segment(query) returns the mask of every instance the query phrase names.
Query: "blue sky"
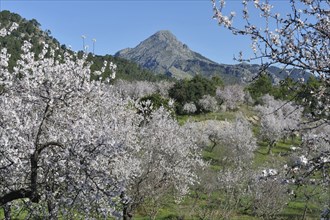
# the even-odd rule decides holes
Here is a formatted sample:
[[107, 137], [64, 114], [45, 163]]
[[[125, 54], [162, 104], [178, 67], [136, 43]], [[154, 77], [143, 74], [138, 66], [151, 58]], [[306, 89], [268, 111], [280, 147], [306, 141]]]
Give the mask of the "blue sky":
[[[229, 64], [234, 62], [232, 57], [242, 51], [247, 54], [251, 51], [249, 39], [242, 38], [241, 36], [234, 36], [228, 31], [218, 26], [215, 20], [212, 19], [212, 8], [211, 1], [207, 0], [169, 0], [165, 1], [159, 0], [101, 0], [97, 1], [87, 0], [33, 0], [0, 0], [0, 10], [8, 10], [19, 14], [27, 19], [35, 18], [40, 23], [43, 30], [49, 29], [54, 37], [67, 46], [71, 45], [73, 50], [81, 50], [83, 45], [81, 35], [86, 35], [85, 41], [91, 51], [92, 45], [92, 39], [96, 38], [95, 51], [96, 54], [113, 54], [122, 49], [129, 47], [134, 47], [139, 43], [159, 30], [170, 30], [181, 41], [186, 44], [193, 50], [217, 62]], [[239, 10], [241, 2], [233, 0], [227, 6]]]

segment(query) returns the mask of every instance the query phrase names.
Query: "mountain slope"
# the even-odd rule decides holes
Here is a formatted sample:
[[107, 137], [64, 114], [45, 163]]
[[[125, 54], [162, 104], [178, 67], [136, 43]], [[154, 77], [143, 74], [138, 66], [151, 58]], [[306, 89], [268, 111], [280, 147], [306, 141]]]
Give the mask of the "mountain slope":
[[[46, 42], [52, 49], [59, 48], [56, 53], [63, 54], [64, 52], [75, 53], [62, 44], [61, 46], [60, 42], [51, 36], [51, 32], [48, 30], [45, 31], [41, 30], [40, 25], [35, 19], [29, 20], [23, 18], [18, 14], [5, 10], [0, 12], [0, 30], [10, 28], [14, 22], [18, 24], [18, 28], [9, 35], [5, 36], [0, 36], [0, 48], [7, 48], [10, 55], [9, 66], [10, 71], [15, 66], [17, 61], [20, 57], [22, 52], [21, 48], [25, 40], [33, 44], [32, 50], [36, 55], [36, 59], [43, 48], [41, 42]], [[135, 63], [122, 58], [116, 57], [110, 55], [100, 56], [89, 54], [88, 60], [93, 62], [92, 70], [100, 70], [103, 65], [103, 61], [113, 62], [117, 64], [116, 78], [128, 80], [142, 80], [155, 81], [169, 78], [167, 77], [155, 74], [148, 70], [142, 68]], [[82, 55], [82, 51], [78, 51], [78, 55]]]
[[179, 78], [189, 78], [197, 74], [200, 74], [204, 76], [212, 76], [217, 75], [222, 77], [227, 82], [240, 82], [247, 78], [251, 79], [251, 73], [247, 69], [236, 66], [219, 64], [189, 49], [187, 45], [181, 42], [169, 31], [159, 31], [142, 42], [134, 48], [127, 48], [116, 53], [115, 56], [124, 58], [138, 63], [143, 67], [156, 72]]
[[190, 67], [193, 62], [197, 62], [202, 63], [208, 65], [217, 64], [212, 61], [190, 50], [188, 46], [177, 40], [177, 38], [169, 31], [159, 31], [141, 43], [133, 49], [126, 49], [122, 50], [115, 54], [115, 56], [122, 57], [131, 60], [140, 64], [141, 66], [149, 69], [159, 73], [164, 73], [168, 75], [177, 77], [178, 78], [184, 78], [197, 74], [197, 70], [190, 69]]
[[[127, 48], [117, 52], [115, 56], [127, 59], [137, 63], [143, 67], [155, 72], [181, 79], [182, 78], [190, 78], [195, 75], [198, 74], [208, 77], [218, 75], [227, 83], [245, 83], [252, 80], [260, 70], [260, 65], [250, 65], [245, 63], [234, 65], [219, 64], [189, 49], [187, 45], [181, 42], [169, 31], [159, 31], [143, 41], [134, 48]], [[273, 66], [267, 69], [271, 76], [274, 83], [278, 83], [281, 80], [289, 76], [287, 73], [276, 67]], [[301, 71], [295, 71], [291, 77], [295, 79], [301, 74]]]

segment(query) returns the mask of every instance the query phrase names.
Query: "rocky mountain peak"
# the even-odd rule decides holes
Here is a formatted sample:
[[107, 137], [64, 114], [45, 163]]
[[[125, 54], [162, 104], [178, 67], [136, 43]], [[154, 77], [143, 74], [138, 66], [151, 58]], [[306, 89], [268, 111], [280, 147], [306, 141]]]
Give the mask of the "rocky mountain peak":
[[[127, 48], [116, 53], [115, 56], [130, 60], [137, 63], [144, 68], [145, 68], [157, 73], [163, 74], [180, 79], [185, 78], [190, 78], [195, 75], [199, 74], [205, 76], [219, 76], [227, 83], [243, 83], [248, 82], [255, 77], [255, 76], [259, 71], [259, 65], [253, 65], [243, 64], [231, 65], [219, 64], [205, 57], [198, 53], [193, 51], [185, 44], [180, 41], [168, 30], [162, 30], [157, 32], [139, 44], [134, 48]], [[273, 81], [276, 82], [288, 76], [282, 73], [279, 68], [267, 68], [272, 74]]]
[[174, 52], [177, 52], [175, 51], [179, 49], [180, 53], [187, 53], [187, 51], [183, 51], [181, 50], [188, 49], [185, 45], [176, 38], [170, 31], [166, 30], [162, 30], [157, 32], [142, 42], [136, 47], [139, 48], [139, 47], [146, 48], [154, 48], [160, 50], [161, 53], [161, 49], [170, 50]]
[[189, 49], [187, 45], [178, 40], [170, 31], [166, 30], [162, 30], [157, 32], [142, 42], [134, 48], [130, 48], [122, 50], [116, 53], [116, 57], [117, 56], [136, 62], [142, 66], [156, 72], [173, 76], [179, 78], [183, 78], [190, 77], [194, 75], [199, 73], [195, 71], [191, 71], [186, 68], [188, 64], [189, 66], [188, 60], [191, 64], [192, 61], [207, 63], [214, 63], [214, 62]]
[[162, 30], [155, 33], [155, 34], [150, 37], [153, 38], [160, 40], [158, 41], [162, 41], [171, 42], [178, 41], [176, 37], [168, 30]]

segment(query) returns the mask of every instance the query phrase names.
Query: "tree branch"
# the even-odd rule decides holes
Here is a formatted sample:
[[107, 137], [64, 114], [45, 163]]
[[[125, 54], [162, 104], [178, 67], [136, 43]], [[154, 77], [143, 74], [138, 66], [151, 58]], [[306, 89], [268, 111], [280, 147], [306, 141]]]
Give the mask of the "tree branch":
[[36, 204], [39, 200], [39, 197], [33, 197], [33, 194], [31, 190], [27, 189], [20, 189], [18, 190], [12, 191], [8, 193], [1, 197], [0, 198], [0, 206], [2, 206], [8, 203], [9, 202], [13, 201], [17, 199], [30, 198], [32, 202], [36, 202]]

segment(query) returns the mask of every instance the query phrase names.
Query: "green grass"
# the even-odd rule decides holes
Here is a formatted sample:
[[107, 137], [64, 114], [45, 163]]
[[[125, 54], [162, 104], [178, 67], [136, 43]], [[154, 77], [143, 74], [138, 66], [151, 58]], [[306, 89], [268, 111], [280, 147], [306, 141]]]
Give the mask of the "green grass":
[[205, 113], [193, 115], [177, 115], [177, 117], [176, 117], [178, 121], [181, 125], [187, 122], [188, 121], [194, 122], [198, 122], [208, 120], [216, 120], [225, 121], [223, 120], [231, 121], [235, 120], [237, 116], [241, 114], [246, 117], [249, 118], [256, 115], [252, 108], [246, 105], [241, 105], [239, 109], [240, 110], [230, 111], [224, 111]]
[[[305, 208], [305, 202], [301, 201], [291, 201], [284, 210], [282, 214], [280, 215], [286, 219], [302, 219]], [[319, 219], [321, 211], [313, 204], [309, 204], [307, 207], [306, 218], [304, 219]]]
[[279, 162], [285, 162], [288, 158], [291, 152], [291, 148], [292, 146], [296, 146], [297, 148], [301, 142], [302, 141], [298, 138], [293, 139], [295, 140], [291, 140], [281, 141], [277, 142], [275, 146], [271, 149], [270, 154], [268, 154], [268, 143], [264, 141], [259, 141], [258, 144], [258, 148], [255, 152], [255, 157], [253, 163], [254, 167], [258, 167], [267, 164], [271, 163], [270, 164], [274, 163], [274, 159], [275, 160]]
[[210, 113], [195, 115], [181, 115], [177, 116], [178, 123], [182, 125], [188, 121], [193, 122], [198, 122], [208, 120], [219, 120], [223, 121], [226, 120], [231, 121], [235, 119], [236, 117], [236, 112], [214, 112]]

